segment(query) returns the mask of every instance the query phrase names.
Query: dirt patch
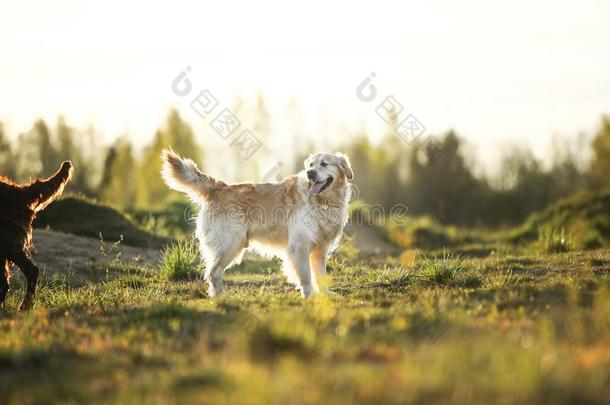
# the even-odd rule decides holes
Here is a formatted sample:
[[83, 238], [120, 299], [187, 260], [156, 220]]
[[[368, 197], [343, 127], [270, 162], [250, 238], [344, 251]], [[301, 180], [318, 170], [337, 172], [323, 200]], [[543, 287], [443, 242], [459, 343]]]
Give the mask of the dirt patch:
[[387, 231], [382, 228], [364, 224], [365, 225], [350, 224], [346, 227], [345, 232], [352, 237], [355, 247], [365, 254], [383, 257], [392, 256], [396, 256], [401, 253], [401, 249], [387, 239]]
[[140, 248], [105, 242], [96, 239], [47, 230], [34, 230], [33, 235], [34, 247], [32, 251], [32, 259], [41, 269], [48, 272], [65, 271], [71, 268], [81, 268], [85, 266], [101, 267], [106, 266], [110, 263], [125, 265], [136, 265], [146, 267], [154, 267], [158, 264], [161, 254], [159, 250]]

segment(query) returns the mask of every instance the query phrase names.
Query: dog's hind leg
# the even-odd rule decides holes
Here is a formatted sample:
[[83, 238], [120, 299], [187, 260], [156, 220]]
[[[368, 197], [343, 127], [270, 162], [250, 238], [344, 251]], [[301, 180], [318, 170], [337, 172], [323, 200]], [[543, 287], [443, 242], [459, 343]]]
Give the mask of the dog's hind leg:
[[218, 252], [211, 252], [206, 259], [206, 263], [205, 278], [208, 284], [208, 296], [213, 297], [222, 294], [224, 290], [222, 281], [222, 277], [225, 270], [233, 261], [243, 249], [243, 244], [236, 244], [230, 247], [224, 246], [225, 250]]
[[300, 281], [301, 292], [304, 298], [306, 298], [311, 295], [313, 291], [311, 281], [309, 258], [311, 250], [311, 244], [302, 240], [291, 240], [288, 244], [288, 249], [287, 251], [289, 263], [296, 271]]
[[37, 281], [39, 273], [39, 270], [27, 256], [24, 252], [20, 252], [9, 259], [16, 265], [17, 265], [24, 274], [27, 282], [26, 291], [24, 298], [20, 306], [20, 310], [26, 310], [32, 307], [35, 295]]
[[0, 309], [4, 307], [5, 298], [9, 290], [9, 279], [10, 275], [9, 271], [10, 271], [9, 267], [10, 265], [9, 261], [5, 258], [0, 258], [0, 264], [2, 265], [2, 269], [0, 269]]

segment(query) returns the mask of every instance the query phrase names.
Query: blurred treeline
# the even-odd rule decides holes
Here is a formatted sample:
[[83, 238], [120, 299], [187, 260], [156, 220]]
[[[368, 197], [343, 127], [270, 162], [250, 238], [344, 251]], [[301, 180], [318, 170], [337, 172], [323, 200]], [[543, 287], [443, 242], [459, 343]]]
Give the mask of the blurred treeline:
[[530, 213], [540, 210], [558, 199], [583, 189], [595, 190], [610, 186], [610, 117], [602, 117], [601, 124], [591, 142], [582, 136], [572, 139], [555, 137], [549, 152], [551, 157], [550, 164], [545, 164], [534, 156], [528, 148], [515, 145], [501, 152], [500, 172], [494, 176], [477, 173], [478, 168], [468, 149], [467, 145], [453, 129], [437, 138], [440, 148], [424, 138], [405, 150], [405, 145], [392, 131], [386, 134], [379, 145], [372, 145], [364, 133], [345, 147], [357, 175], [356, 182], [360, 199], [370, 203], [379, 203], [387, 210], [394, 204], [401, 203], [407, 206], [412, 215], [433, 215], [440, 223], [473, 226], [491, 226], [512, 225], [523, 221]]
[[[339, 148], [349, 154], [356, 175], [357, 197], [371, 204], [378, 204], [388, 210], [397, 202], [406, 205], [412, 215], [431, 215], [441, 222], [471, 226], [498, 226], [518, 223], [531, 213], [562, 197], [584, 188], [592, 189], [610, 186], [610, 117], [603, 117], [592, 142], [583, 145], [575, 140], [555, 140], [550, 164], [545, 165], [526, 148], [516, 146], [503, 152], [500, 173], [492, 177], [480, 172], [465, 143], [456, 132], [450, 131], [437, 137], [442, 153], [438, 155], [429, 142], [415, 142], [408, 146], [391, 130], [377, 143], [372, 143], [366, 133], [357, 134]], [[150, 144], [136, 149], [128, 136], [120, 136], [110, 146], [96, 144], [97, 135], [93, 127], [83, 130], [70, 127], [61, 117], [53, 126], [42, 120], [36, 121], [30, 130], [11, 139], [0, 124], [0, 174], [21, 181], [51, 175], [63, 160], [72, 160], [76, 170], [70, 190], [132, 212], [159, 211], [167, 209], [177, 197], [163, 183], [159, 175], [161, 150], [170, 146], [176, 151], [195, 160], [205, 170], [206, 165], [205, 150], [198, 142], [193, 130], [174, 109], [168, 115], [165, 124], [155, 134]], [[264, 173], [253, 173], [251, 164], [247, 173], [239, 176], [254, 181], [264, 178]], [[305, 156], [314, 150], [292, 151], [293, 156]], [[303, 163], [297, 160], [295, 167], [298, 171]]]

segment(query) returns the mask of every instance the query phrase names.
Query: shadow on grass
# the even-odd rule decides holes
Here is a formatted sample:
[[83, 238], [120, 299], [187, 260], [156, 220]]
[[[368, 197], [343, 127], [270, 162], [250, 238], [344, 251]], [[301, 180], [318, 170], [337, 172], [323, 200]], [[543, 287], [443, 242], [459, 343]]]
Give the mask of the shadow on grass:
[[120, 327], [128, 327], [136, 325], [140, 328], [148, 329], [167, 334], [195, 335], [198, 331], [205, 330], [215, 330], [227, 324], [225, 317], [221, 313], [207, 310], [201, 310], [193, 308], [177, 302], [171, 302], [169, 303], [161, 303], [155, 304], [149, 307], [125, 308], [116, 311], [112, 311], [107, 314], [111, 316], [111, 321]]
[[60, 348], [39, 349], [33, 348], [15, 352], [7, 351], [0, 352], [0, 384], [2, 388], [0, 402], [5, 403], [32, 402], [32, 403], [55, 402], [87, 401], [86, 382], [95, 379], [100, 370], [99, 363], [96, 359], [71, 350]]
[[271, 259], [255, 258], [254, 257], [243, 260], [241, 263], [230, 268], [229, 272], [233, 274], [251, 274], [268, 275], [275, 274], [280, 272], [281, 264], [281, 260], [275, 258]]
[[224, 387], [232, 385], [226, 375], [217, 369], [205, 369], [183, 375], [177, 376], [174, 380], [173, 385], [173, 389], [180, 390], [200, 390], [201, 388], [216, 387]]
[[492, 288], [484, 290], [476, 290], [471, 293], [471, 297], [484, 301], [494, 302], [498, 310], [503, 310], [518, 309], [521, 307], [528, 309], [561, 307], [565, 307], [574, 304], [583, 307], [592, 307], [594, 296], [599, 287], [599, 283], [593, 280], [588, 280], [579, 286], [574, 303], [570, 299], [570, 290], [564, 285], [560, 283], [556, 283], [544, 286], [522, 285], [518, 285], [502, 288]]

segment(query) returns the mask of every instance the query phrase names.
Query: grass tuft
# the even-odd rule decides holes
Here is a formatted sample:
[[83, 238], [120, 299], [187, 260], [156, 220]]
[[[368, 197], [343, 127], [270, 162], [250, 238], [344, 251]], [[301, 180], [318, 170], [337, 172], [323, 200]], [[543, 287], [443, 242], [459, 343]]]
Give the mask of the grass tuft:
[[535, 246], [544, 253], [560, 253], [572, 250], [572, 246], [571, 239], [567, 236], [564, 227], [561, 230], [548, 226], [542, 226], [538, 234], [539, 235], [538, 240]]
[[188, 280], [196, 278], [198, 274], [198, 267], [199, 253], [195, 243], [191, 240], [187, 239], [182, 241], [176, 242], [167, 247], [163, 250], [160, 268], [160, 274], [162, 278], [171, 281], [184, 280]]
[[443, 253], [442, 257], [424, 257], [420, 265], [419, 272], [420, 276], [424, 282], [434, 285], [451, 285], [463, 274], [466, 268], [463, 259], [459, 256], [455, 256], [450, 253]]

